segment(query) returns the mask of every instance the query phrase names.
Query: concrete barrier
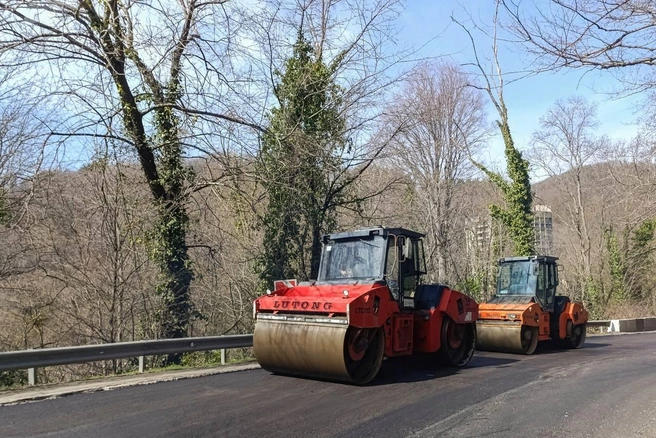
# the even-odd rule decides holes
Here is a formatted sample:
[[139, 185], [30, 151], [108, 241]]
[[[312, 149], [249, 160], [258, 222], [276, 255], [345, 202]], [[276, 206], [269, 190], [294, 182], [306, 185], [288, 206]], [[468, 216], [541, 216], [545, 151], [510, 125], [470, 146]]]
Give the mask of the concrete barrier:
[[645, 318], [623, 319], [610, 320], [610, 324], [607, 332], [633, 332], [652, 331], [656, 330], [656, 317], [649, 317]]
[[647, 318], [644, 318], [644, 330], [647, 331], [656, 331], [656, 317], [651, 317]]

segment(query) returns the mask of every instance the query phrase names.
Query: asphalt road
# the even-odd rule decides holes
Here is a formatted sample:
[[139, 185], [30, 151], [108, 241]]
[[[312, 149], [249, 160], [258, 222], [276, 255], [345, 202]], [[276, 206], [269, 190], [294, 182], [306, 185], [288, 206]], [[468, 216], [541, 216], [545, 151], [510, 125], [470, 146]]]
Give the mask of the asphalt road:
[[406, 359], [386, 362], [380, 376], [370, 386], [362, 387], [272, 375], [260, 369], [255, 370], [78, 395], [0, 408], [0, 437], [355, 437], [605, 437], [656, 437], [656, 333], [589, 337], [583, 349], [562, 351], [542, 347], [532, 356], [477, 352], [468, 367], [455, 371], [435, 368], [423, 361]]

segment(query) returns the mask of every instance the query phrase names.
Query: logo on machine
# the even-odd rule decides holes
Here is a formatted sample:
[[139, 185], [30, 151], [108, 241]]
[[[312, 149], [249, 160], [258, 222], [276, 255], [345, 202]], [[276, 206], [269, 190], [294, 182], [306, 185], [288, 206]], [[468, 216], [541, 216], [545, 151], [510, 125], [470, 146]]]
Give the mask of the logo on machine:
[[281, 301], [275, 300], [273, 306], [274, 308], [287, 309], [317, 310], [328, 311], [332, 309], [332, 303], [328, 302], [324, 302], [294, 301]]

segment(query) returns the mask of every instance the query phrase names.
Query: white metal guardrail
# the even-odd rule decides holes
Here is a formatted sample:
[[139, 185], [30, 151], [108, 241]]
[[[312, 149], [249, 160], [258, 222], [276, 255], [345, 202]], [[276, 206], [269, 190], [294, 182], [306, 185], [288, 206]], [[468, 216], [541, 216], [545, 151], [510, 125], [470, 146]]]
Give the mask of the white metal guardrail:
[[[154, 340], [80, 346], [0, 352], [0, 371], [6, 371], [28, 369], [28, 383], [32, 385], [36, 384], [36, 369], [51, 366], [86, 363], [88, 362], [139, 357], [139, 373], [144, 371], [144, 356], [214, 350], [221, 350], [221, 362], [225, 364], [225, 349], [251, 347], [253, 342], [253, 334], [223, 336]], [[612, 320], [600, 320], [588, 321], [587, 326], [605, 328], [607, 332], [629, 332], [652, 331], [656, 330], [656, 317]]]
[[144, 356], [214, 350], [221, 350], [222, 363], [225, 363], [225, 350], [234, 348], [251, 347], [253, 342], [253, 334], [239, 335], [152, 340], [79, 346], [0, 352], [0, 371], [6, 371], [28, 369], [28, 383], [32, 385], [36, 384], [36, 369], [51, 366], [86, 363], [88, 362], [139, 357], [139, 373], [144, 371]]

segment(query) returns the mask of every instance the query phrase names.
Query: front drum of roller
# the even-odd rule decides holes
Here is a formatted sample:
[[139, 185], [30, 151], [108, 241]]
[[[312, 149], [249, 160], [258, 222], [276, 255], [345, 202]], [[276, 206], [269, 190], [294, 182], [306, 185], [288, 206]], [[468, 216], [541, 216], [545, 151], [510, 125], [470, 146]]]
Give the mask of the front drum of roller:
[[538, 332], [537, 327], [532, 327], [515, 323], [479, 320], [477, 323], [477, 336], [476, 349], [483, 351], [493, 351], [531, 355], [535, 350], [538, 343]]
[[[339, 381], [358, 384], [369, 383], [378, 372], [382, 363], [384, 352], [384, 336], [381, 330], [371, 329], [367, 332], [343, 324], [257, 319], [255, 327], [253, 341], [253, 351], [256, 359], [262, 368], [268, 371], [279, 374]], [[354, 353], [349, 350], [349, 344], [364, 345], [358, 336], [363, 334], [368, 335], [370, 340], [365, 350]]]

